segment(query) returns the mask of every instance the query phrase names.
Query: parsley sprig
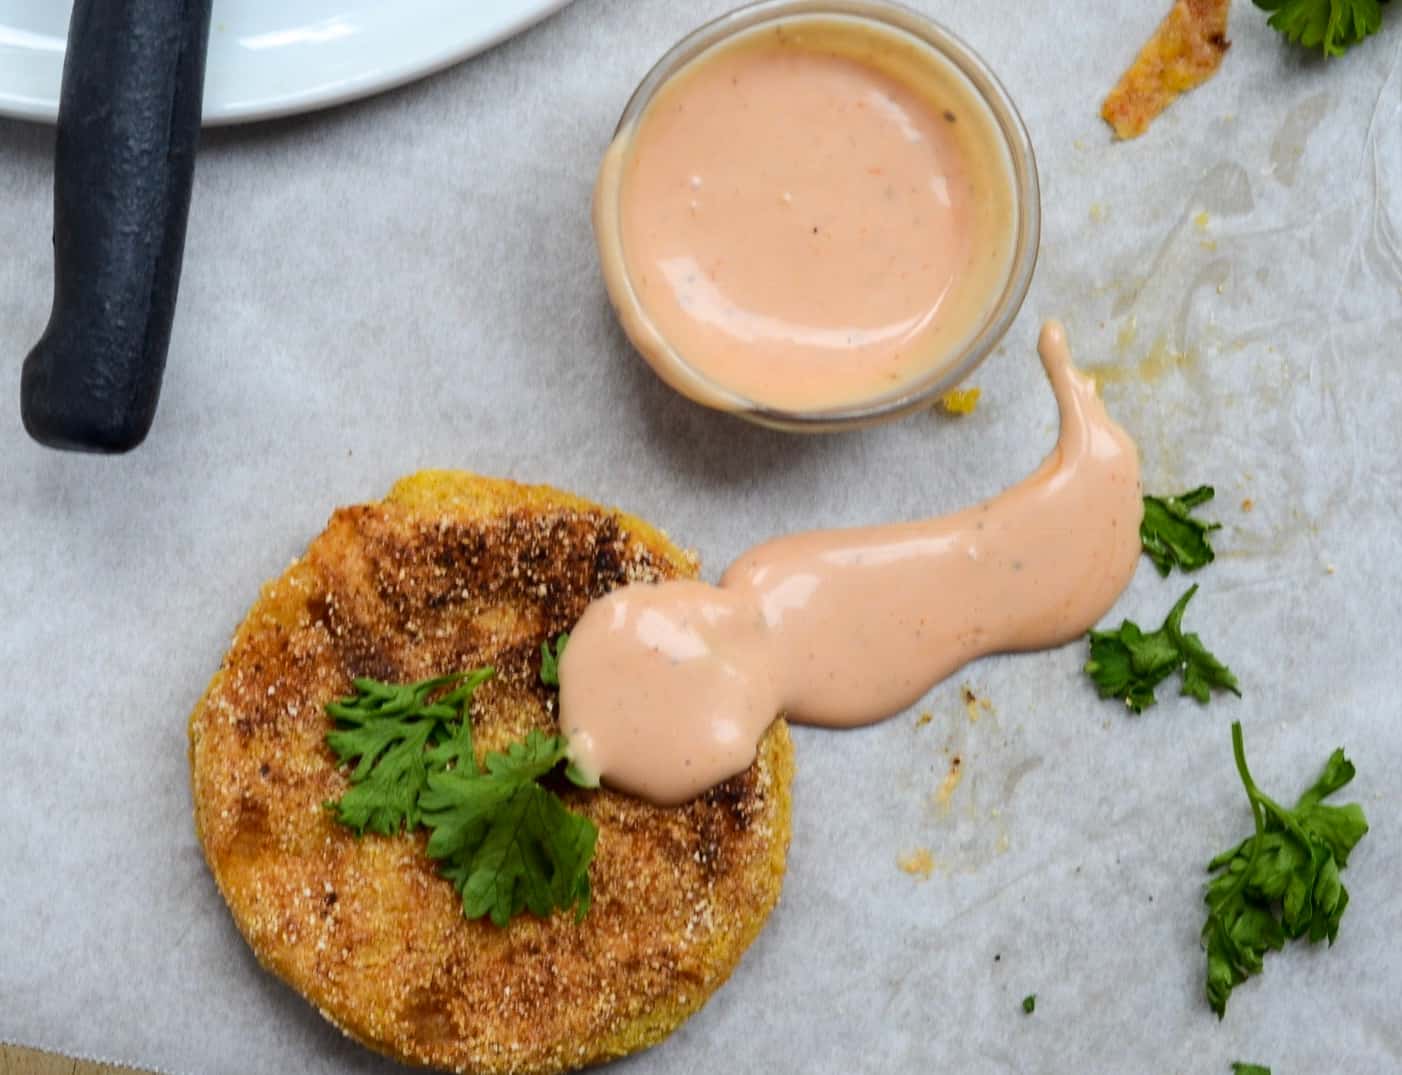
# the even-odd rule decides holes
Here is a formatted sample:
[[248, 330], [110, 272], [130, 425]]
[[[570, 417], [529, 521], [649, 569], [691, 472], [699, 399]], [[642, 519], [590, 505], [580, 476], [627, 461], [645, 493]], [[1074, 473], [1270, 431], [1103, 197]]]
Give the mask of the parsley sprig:
[[559, 674], [559, 666], [569, 639], [568, 633], [561, 633], [552, 645], [549, 640], [541, 643], [541, 663], [539, 678], [544, 685], [556, 688], [560, 687]]
[[1301, 795], [1293, 809], [1285, 809], [1258, 788], [1247, 769], [1240, 723], [1232, 724], [1233, 756], [1252, 811], [1256, 833], [1210, 862], [1207, 870], [1217, 875], [1208, 883], [1205, 898], [1209, 911], [1201, 936], [1207, 955], [1206, 994], [1213, 1011], [1221, 1018], [1233, 988], [1262, 969], [1265, 952], [1281, 949], [1287, 939], [1334, 940], [1350, 896], [1339, 878], [1352, 850], [1369, 829], [1361, 806], [1325, 804], [1323, 800], [1349, 783], [1356, 771], [1341, 749], [1335, 749], [1317, 780]]
[[367, 678], [354, 679], [355, 695], [325, 706], [337, 727], [325, 737], [342, 765], [356, 764], [350, 776], [352, 786], [333, 806], [339, 820], [361, 836], [366, 830], [388, 836], [419, 824], [419, 797], [426, 786], [430, 765], [447, 766], [472, 755], [471, 729], [467, 716], [474, 690], [495, 673], [488, 667], [468, 673], [441, 676], [406, 685], [394, 685]]
[[[565, 739], [532, 730], [524, 741], [487, 755], [484, 768], [477, 766], [469, 711], [474, 691], [495, 673], [490, 667], [399, 686], [365, 678], [353, 680], [356, 694], [325, 706], [335, 725], [326, 740], [342, 765], [351, 766], [349, 790], [327, 807], [359, 836], [367, 831], [390, 836], [422, 825], [431, 831], [426, 851], [460, 893], [466, 918], [488, 916], [500, 928], [525, 909], [542, 918], [556, 909], [574, 908], [578, 919], [588, 912], [591, 893], [588, 872], [598, 833], [590, 819], [570, 811], [556, 793], [541, 783], [566, 757]], [[542, 665], [542, 682], [558, 685], [557, 663], [562, 641], [553, 650], [550, 683]]]
[[1176, 602], [1160, 629], [1146, 633], [1135, 623], [1125, 619], [1116, 631], [1090, 631], [1090, 658], [1084, 667], [1102, 698], [1120, 698], [1135, 715], [1156, 702], [1155, 688], [1174, 671], [1180, 672], [1182, 681], [1180, 693], [1207, 704], [1213, 689], [1225, 690], [1240, 696], [1239, 684], [1231, 670], [1206, 648], [1196, 633], [1185, 633], [1181, 627], [1185, 609], [1199, 588], [1195, 584]]
[[1382, 20], [1382, 4], [1389, 0], [1253, 0], [1257, 7], [1272, 13], [1267, 23], [1290, 41], [1308, 48], [1321, 48], [1325, 56], [1342, 56], [1347, 49], [1380, 29]]
[[1141, 544], [1146, 555], [1152, 560], [1160, 575], [1167, 576], [1175, 565], [1184, 572], [1194, 571], [1212, 562], [1216, 556], [1207, 538], [1208, 534], [1221, 528], [1221, 524], [1204, 522], [1191, 516], [1194, 509], [1212, 500], [1215, 494], [1213, 486], [1201, 486], [1178, 496], [1144, 496], [1144, 512], [1140, 528]]
[[553, 909], [574, 906], [577, 920], [582, 919], [590, 907], [591, 893], [588, 869], [595, 847], [598, 829], [588, 818], [570, 812], [557, 795], [538, 782], [565, 759], [565, 739], [532, 730], [524, 742], [513, 743], [505, 753], [488, 753], [484, 772], [474, 766], [430, 773], [422, 803], [424, 823], [431, 831], [426, 853], [443, 863], [442, 872], [461, 893], [466, 918], [488, 915], [499, 928], [524, 910], [545, 918]]

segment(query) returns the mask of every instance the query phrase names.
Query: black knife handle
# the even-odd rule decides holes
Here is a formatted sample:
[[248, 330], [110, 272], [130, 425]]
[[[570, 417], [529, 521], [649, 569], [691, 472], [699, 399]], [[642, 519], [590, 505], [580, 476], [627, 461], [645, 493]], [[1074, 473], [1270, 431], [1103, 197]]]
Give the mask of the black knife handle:
[[22, 366], [21, 406], [24, 425], [34, 439], [50, 447], [110, 453], [127, 451], [142, 442], [154, 418], [175, 309], [200, 123], [211, 0], [76, 0], [70, 22], [56, 135], [54, 240], [56, 289], [48, 327]]

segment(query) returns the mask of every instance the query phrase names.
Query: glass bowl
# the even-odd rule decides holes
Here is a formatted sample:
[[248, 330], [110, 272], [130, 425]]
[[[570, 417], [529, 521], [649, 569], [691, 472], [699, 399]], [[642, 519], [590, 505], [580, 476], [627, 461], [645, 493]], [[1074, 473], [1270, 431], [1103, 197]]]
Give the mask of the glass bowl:
[[[930, 406], [967, 377], [995, 347], [1011, 325], [1031, 283], [1039, 248], [1041, 206], [1034, 151], [1020, 115], [995, 75], [970, 47], [928, 17], [886, 0], [761, 0], [715, 19], [682, 38], [646, 75], [623, 110], [594, 193], [594, 227], [610, 300], [627, 335], [665, 382], [688, 398], [768, 427], [797, 432], [821, 432], [872, 425]], [[623, 246], [620, 205], [623, 172], [636, 128], [659, 90], [696, 58], [741, 36], [778, 23], [812, 19], [853, 20], [889, 34], [907, 37], [945, 61], [964, 79], [974, 101], [983, 104], [1006, 152], [1013, 214], [1010, 254], [1000, 294], [988, 305], [980, 326], [927, 371], [882, 394], [871, 395], [851, 403], [814, 409], [783, 409], [750, 399], [699, 371], [667, 341], [643, 305], [629, 277]]]

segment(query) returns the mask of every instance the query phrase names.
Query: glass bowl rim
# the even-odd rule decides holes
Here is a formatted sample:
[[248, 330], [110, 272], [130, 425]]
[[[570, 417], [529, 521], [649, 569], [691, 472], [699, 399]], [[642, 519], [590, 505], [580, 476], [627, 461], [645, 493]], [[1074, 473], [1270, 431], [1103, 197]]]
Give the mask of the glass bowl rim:
[[[891, 0], [757, 0], [718, 16], [685, 35], [655, 63], [631, 95], [615, 128], [614, 144], [636, 125], [661, 87], [695, 58], [733, 38], [762, 26], [790, 19], [832, 17], [871, 21], [881, 28], [910, 36], [955, 66], [988, 110], [1009, 155], [1016, 226], [1005, 285], [979, 328], [950, 360], [889, 394], [834, 407], [789, 410], [754, 401], [699, 371], [665, 338], [634, 291], [625, 260], [619, 274], [634, 313], [645, 322], [653, 337], [666, 349], [668, 359], [704, 388], [707, 398], [699, 402], [767, 427], [798, 432], [817, 432], [860, 427], [887, 421], [929, 406], [968, 377], [998, 345], [1017, 317], [1031, 284], [1039, 253], [1041, 225], [1040, 185], [1034, 150], [1023, 120], [1003, 85], [977, 52], [930, 17]], [[602, 193], [617, 202], [622, 190], [616, 174], [612, 187]]]

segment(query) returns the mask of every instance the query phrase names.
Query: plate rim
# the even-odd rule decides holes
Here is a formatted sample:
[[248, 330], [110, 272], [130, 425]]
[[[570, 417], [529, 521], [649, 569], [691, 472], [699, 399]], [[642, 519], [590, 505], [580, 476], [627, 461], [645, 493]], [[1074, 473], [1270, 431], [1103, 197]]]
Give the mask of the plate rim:
[[[208, 128], [256, 123], [324, 110], [386, 92], [440, 72], [493, 47], [539, 23], [568, 6], [574, 0], [519, 0], [519, 9], [479, 33], [468, 33], [450, 38], [438, 48], [428, 48], [392, 66], [375, 65], [355, 74], [322, 81], [301, 90], [264, 98], [252, 97], [216, 107], [202, 116], [202, 126]], [[55, 86], [52, 97], [38, 97], [0, 86], [0, 117], [51, 125], [57, 120], [59, 87]]]

